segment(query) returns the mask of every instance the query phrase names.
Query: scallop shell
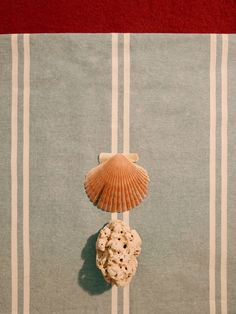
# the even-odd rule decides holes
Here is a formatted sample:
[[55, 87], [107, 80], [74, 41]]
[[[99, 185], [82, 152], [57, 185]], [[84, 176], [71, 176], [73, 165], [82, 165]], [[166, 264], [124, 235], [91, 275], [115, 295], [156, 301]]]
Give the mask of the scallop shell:
[[85, 189], [88, 196], [93, 203], [95, 205], [105, 211], [112, 212], [124, 212], [139, 205], [147, 195], [147, 191], [149, 178], [146, 170], [138, 165], [131, 162], [122, 154], [117, 154], [112, 157], [91, 170], [87, 175], [85, 179]]

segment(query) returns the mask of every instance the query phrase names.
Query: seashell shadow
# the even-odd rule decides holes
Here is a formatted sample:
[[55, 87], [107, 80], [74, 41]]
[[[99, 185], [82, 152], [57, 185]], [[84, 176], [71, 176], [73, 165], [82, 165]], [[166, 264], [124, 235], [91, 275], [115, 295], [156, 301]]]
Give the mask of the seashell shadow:
[[108, 290], [110, 290], [112, 286], [104, 280], [103, 276], [101, 272], [96, 265], [96, 242], [100, 229], [98, 232], [92, 235], [88, 238], [86, 243], [81, 253], [81, 257], [84, 261], [83, 265], [78, 274], [78, 283], [80, 287], [91, 295], [98, 295], [103, 293]]

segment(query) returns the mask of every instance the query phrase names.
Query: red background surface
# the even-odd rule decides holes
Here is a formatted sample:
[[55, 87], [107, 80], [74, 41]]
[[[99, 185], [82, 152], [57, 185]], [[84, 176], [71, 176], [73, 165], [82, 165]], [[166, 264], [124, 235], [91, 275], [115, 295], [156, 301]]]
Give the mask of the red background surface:
[[78, 32], [135, 32], [182, 33], [236, 33], [236, 0], [155, 0], [99, 0], [95, 1], [87, 0], [1, 0], [0, 5], [0, 33], [55, 33]]

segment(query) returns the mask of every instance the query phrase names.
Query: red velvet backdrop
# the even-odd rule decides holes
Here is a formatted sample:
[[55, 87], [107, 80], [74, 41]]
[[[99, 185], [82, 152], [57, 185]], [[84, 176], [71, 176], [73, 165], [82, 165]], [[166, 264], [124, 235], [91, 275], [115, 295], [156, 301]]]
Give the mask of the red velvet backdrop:
[[140, 32], [177, 33], [236, 33], [236, 0], [145, 0], [99, 0], [95, 1], [87, 0], [2, 0], [0, 6], [0, 33], [39, 33], [94, 32]]

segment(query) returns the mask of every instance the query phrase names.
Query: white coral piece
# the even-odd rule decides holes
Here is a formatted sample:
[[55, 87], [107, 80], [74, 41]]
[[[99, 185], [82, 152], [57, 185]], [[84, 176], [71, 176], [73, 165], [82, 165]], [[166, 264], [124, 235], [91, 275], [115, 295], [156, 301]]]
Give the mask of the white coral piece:
[[124, 286], [128, 284], [131, 280], [135, 273], [138, 265], [137, 258], [141, 251], [141, 247], [142, 241], [136, 230], [131, 230], [129, 226], [120, 220], [114, 220], [109, 223], [101, 230], [97, 239], [96, 246], [96, 262], [97, 266], [101, 271], [106, 281], [110, 283], [114, 284], [118, 286]]

